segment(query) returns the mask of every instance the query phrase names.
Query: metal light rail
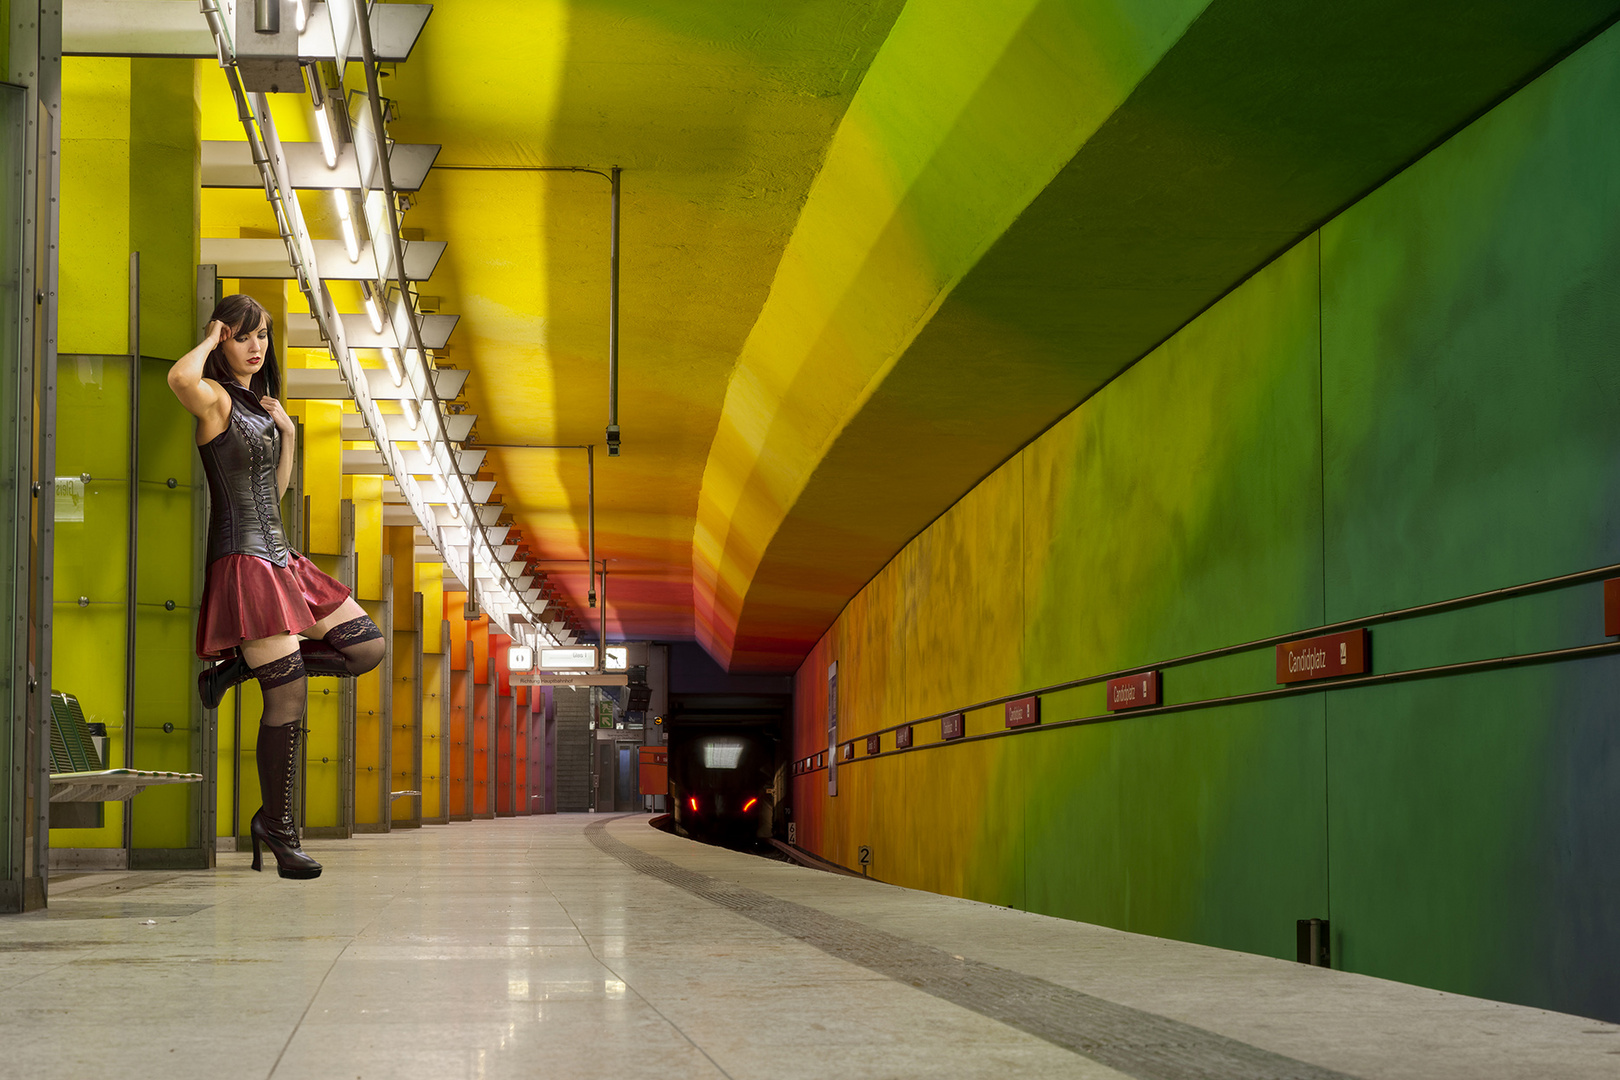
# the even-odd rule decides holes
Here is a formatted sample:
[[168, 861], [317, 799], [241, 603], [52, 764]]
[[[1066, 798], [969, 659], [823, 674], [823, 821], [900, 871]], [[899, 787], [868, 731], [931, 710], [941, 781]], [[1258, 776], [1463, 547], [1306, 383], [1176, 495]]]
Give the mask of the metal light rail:
[[[399, 291], [390, 319], [397, 341], [410, 341], [401, 372], [391, 365], [390, 374], [411, 384], [426, 437], [417, 440], [446, 499], [452, 522], [442, 522], [423, 492], [401, 447], [390, 437], [387, 420], [371, 394], [369, 380], [346, 342], [342, 319], [320, 275], [313, 242], [304, 221], [265, 94], [247, 91], [220, 0], [200, 0], [200, 11], [206, 19], [236, 104], [254, 163], [258, 168], [293, 272], [360, 415], [412, 512], [435, 548], [453, 566], [461, 554], [445, 541], [444, 527], [466, 528], [467, 590], [472, 598], [480, 577], [494, 585], [482, 587], [489, 617], [505, 633], [516, 636], [520, 624], [528, 627], [530, 636], [554, 645], [557, 641], [543, 626], [490, 541], [458, 458], [447, 438], [444, 414], [422, 339], [420, 321], [406, 277], [396, 198], [388, 166], [381, 99], [377, 88], [376, 59], [366, 5], [326, 5], [333, 20], [333, 41], [347, 42], [358, 36], [367, 82], [368, 123], [355, 124], [354, 145], [361, 166], [362, 206], [371, 206], [371, 193], [383, 196], [385, 218], [368, 220], [379, 275], [394, 278]], [[367, 153], [373, 154], [383, 183], [381, 192], [369, 191]], [[354, 13], [355, 27], [338, 26], [340, 6]], [[378, 254], [376, 242], [385, 220], [390, 242]]]

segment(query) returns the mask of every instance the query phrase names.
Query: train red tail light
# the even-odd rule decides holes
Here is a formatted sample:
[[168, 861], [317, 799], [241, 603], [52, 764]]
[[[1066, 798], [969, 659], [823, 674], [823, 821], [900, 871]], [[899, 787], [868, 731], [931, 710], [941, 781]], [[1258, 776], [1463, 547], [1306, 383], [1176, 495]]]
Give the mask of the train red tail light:
[[695, 796], [689, 798], [688, 802], [691, 810], [694, 812], [698, 812], [698, 801]]
[[752, 809], [758, 802], [758, 798], [750, 797], [742, 808], [743, 813]]

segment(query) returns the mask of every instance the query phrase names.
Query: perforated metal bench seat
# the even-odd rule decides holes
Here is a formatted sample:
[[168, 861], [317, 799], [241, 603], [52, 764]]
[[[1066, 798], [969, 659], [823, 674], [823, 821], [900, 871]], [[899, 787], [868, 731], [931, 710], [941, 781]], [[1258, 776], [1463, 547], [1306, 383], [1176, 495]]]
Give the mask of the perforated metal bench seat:
[[80, 703], [74, 695], [53, 691], [51, 698], [51, 755], [52, 763], [50, 803], [87, 803], [127, 800], [148, 787], [163, 785], [201, 782], [202, 774], [102, 768], [103, 760], [92, 736]]
[[193, 774], [122, 769], [51, 774], [50, 802], [101, 802], [129, 799], [148, 787], [164, 785], [201, 782], [202, 774]]

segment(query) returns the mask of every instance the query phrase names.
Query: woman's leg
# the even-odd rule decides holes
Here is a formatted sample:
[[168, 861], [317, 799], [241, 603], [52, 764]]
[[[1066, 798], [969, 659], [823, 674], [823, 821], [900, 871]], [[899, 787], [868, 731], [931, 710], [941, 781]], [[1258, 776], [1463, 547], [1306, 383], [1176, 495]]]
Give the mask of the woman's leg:
[[291, 811], [300, 737], [307, 699], [307, 679], [297, 637], [285, 634], [242, 643], [241, 655], [260, 683], [264, 702], [256, 753], [263, 805], [249, 824], [254, 847], [253, 870], [261, 869], [260, 843], [269, 846], [283, 878], [312, 878], [320, 875], [321, 865], [301, 851]]
[[[306, 676], [357, 676], [373, 669], [379, 664], [386, 650], [386, 642], [380, 631], [358, 603], [351, 596], [335, 611], [303, 632], [304, 641], [292, 638], [302, 652]], [[235, 685], [255, 676], [253, 660], [247, 657], [245, 649], [251, 644], [259, 651], [260, 643], [251, 642], [244, 645], [241, 656], [228, 658], [203, 670], [198, 677], [199, 695], [205, 708], [217, 708], [226, 692]], [[265, 638], [260, 642], [275, 642], [291, 635]], [[271, 652], [263, 655], [271, 659], [284, 654]]]
[[337, 609], [302, 633], [307, 640], [300, 646], [307, 669], [311, 675], [341, 675], [357, 676], [373, 669], [381, 662], [386, 650], [386, 642], [379, 628], [351, 596]]

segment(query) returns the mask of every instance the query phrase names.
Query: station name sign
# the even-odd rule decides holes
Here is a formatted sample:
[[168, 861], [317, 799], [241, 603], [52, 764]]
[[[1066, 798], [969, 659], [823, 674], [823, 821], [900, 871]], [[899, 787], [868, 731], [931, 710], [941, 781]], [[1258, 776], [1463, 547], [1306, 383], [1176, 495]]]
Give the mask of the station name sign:
[[1028, 696], [1005, 704], [1005, 727], [1010, 728], [1019, 728], [1040, 724], [1040, 699], [1036, 696]]
[[1156, 670], [1110, 680], [1106, 684], [1106, 706], [1109, 712], [1160, 705], [1160, 673]]
[[1284, 643], [1276, 647], [1276, 681], [1285, 684], [1366, 673], [1369, 669], [1369, 635], [1366, 628]]

